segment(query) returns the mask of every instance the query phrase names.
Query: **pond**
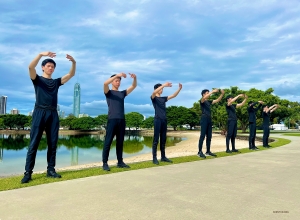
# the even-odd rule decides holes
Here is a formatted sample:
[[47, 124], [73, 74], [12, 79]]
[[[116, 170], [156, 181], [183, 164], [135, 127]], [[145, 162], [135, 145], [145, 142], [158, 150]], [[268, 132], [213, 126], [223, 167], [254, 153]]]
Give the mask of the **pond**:
[[[56, 168], [59, 168], [78, 165], [93, 163], [102, 161], [102, 151], [104, 144], [104, 135], [59, 135], [56, 162]], [[28, 146], [30, 142], [29, 134], [27, 135], [12, 135], [0, 134], [0, 177], [18, 174], [23, 174]], [[152, 152], [152, 146], [153, 136], [125, 136], [124, 142], [123, 157], [124, 158]], [[42, 171], [46, 170], [47, 164], [47, 147], [46, 136], [43, 136], [40, 143], [37, 154], [34, 172]], [[173, 146], [184, 139], [179, 137], [167, 137], [166, 146], [167, 147]], [[115, 160], [116, 158], [115, 148], [116, 144], [115, 139], [112, 144], [110, 153], [109, 160]]]

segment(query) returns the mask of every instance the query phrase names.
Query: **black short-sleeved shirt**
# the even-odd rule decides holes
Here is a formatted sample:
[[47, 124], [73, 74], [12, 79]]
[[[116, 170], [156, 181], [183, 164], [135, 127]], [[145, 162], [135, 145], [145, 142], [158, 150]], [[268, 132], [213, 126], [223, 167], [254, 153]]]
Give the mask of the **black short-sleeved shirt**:
[[265, 112], [262, 113], [263, 121], [263, 126], [269, 126], [270, 120], [270, 112], [267, 113]]
[[202, 116], [204, 115], [208, 117], [211, 117], [211, 106], [213, 101], [209, 100], [206, 100], [202, 103], [200, 100], [200, 104], [202, 112]]
[[127, 94], [126, 90], [121, 91], [109, 90], [108, 93], [105, 94], [107, 103], [108, 105], [108, 119], [125, 119], [124, 110], [124, 100]]
[[151, 98], [152, 103], [155, 110], [155, 118], [161, 119], [165, 120], [166, 118], [166, 102], [168, 101], [168, 97], [167, 96], [163, 97], [157, 97], [157, 96], [152, 99], [152, 95], [150, 98]]
[[226, 109], [228, 116], [228, 120], [237, 120], [236, 111], [236, 106], [238, 105], [234, 104], [233, 104], [229, 106], [226, 104]]
[[42, 77], [43, 76], [36, 75], [36, 79], [32, 80], [35, 90], [36, 97], [36, 101], [35, 106], [38, 107], [46, 109], [57, 109], [58, 95], [58, 90], [61, 85], [62, 85], [61, 80], [61, 78], [54, 79], [50, 79]]
[[260, 103], [257, 108], [254, 108], [255, 105], [259, 103], [258, 102], [254, 102], [254, 103], [251, 104], [253, 105], [248, 106], [247, 110], [249, 115], [249, 122], [256, 122], [256, 113], [262, 105]]

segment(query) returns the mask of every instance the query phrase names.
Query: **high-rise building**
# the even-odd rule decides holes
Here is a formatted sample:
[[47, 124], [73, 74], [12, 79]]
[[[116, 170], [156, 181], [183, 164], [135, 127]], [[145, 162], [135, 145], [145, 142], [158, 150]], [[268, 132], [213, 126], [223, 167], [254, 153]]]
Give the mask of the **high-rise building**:
[[0, 101], [0, 115], [6, 114], [6, 110], [7, 100], [7, 96], [1, 96]]
[[19, 110], [17, 109], [12, 109], [10, 113], [11, 114], [15, 115], [18, 114], [19, 114]]
[[75, 117], [79, 117], [80, 109], [80, 84], [78, 83], [76, 83], [74, 87], [74, 92], [73, 107], [73, 114]]

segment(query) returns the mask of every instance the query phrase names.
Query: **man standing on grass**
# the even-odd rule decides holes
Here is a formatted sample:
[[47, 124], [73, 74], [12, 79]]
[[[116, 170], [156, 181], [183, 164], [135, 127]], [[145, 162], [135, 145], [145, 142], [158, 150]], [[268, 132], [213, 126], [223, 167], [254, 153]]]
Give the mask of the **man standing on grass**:
[[161, 161], [166, 162], [172, 163], [172, 161], [166, 157], [165, 152], [166, 135], [167, 131], [167, 127], [166, 106], [166, 102], [171, 99], [176, 97], [182, 88], [182, 84], [179, 84], [179, 87], [175, 93], [169, 96], [161, 96], [164, 87], [171, 87], [172, 83], [167, 82], [164, 84], [158, 84], [154, 85], [154, 90], [151, 96], [151, 100], [154, 108], [155, 109], [154, 128], [154, 135], [152, 149], [153, 159], [153, 163], [157, 165], [159, 164], [158, 160], [157, 159], [157, 147], [159, 139], [160, 138]]
[[279, 106], [278, 104], [275, 104], [270, 107], [266, 106], [268, 105], [263, 106], [262, 116], [263, 118], [263, 147], [268, 148], [272, 146], [269, 146], [268, 141], [269, 136], [270, 132], [270, 113], [271, 113], [276, 110]]
[[[119, 92], [119, 88], [121, 83], [121, 77], [126, 78], [127, 76], [125, 73], [113, 74], [109, 79], [104, 82], [104, 92], [108, 106], [108, 119], [107, 123], [105, 140], [102, 157], [103, 165], [103, 170], [110, 171], [108, 164], [109, 153], [110, 149], [114, 136], [116, 136], [116, 151], [118, 163], [117, 164], [117, 168], [131, 168], [123, 162], [123, 146], [125, 131], [125, 124], [124, 101], [125, 97], [131, 93], [135, 89], [137, 85], [137, 79], [135, 74], [129, 73], [130, 77], [134, 79], [132, 85], [125, 90]], [[109, 89], [109, 84], [112, 84], [112, 89]]]
[[35, 106], [32, 118], [32, 124], [30, 134], [30, 143], [27, 154], [24, 176], [20, 183], [27, 183], [31, 180], [31, 176], [34, 168], [37, 150], [44, 130], [46, 132], [48, 148], [47, 153], [47, 177], [56, 178], [61, 178], [61, 175], [57, 174], [55, 170], [56, 156], [59, 126], [59, 119], [57, 111], [57, 99], [59, 87], [71, 79], [75, 74], [76, 66], [76, 62], [73, 57], [67, 54], [66, 58], [73, 63], [69, 72], [69, 73], [62, 77], [63, 78], [52, 79], [52, 75], [55, 69], [56, 65], [53, 59], [45, 59], [41, 64], [43, 72], [43, 76], [39, 76], [36, 72], [36, 67], [41, 57], [46, 56], [52, 58], [56, 57], [56, 53], [50, 52], [41, 52], [29, 65], [29, 75], [34, 86], [36, 98]]
[[[262, 105], [264, 103], [261, 101], [256, 102], [250, 101], [249, 100], [247, 109], [249, 116], [249, 149], [252, 150], [256, 150], [260, 149], [255, 146], [256, 130], [256, 113]], [[259, 102], [259, 104], [255, 109], [254, 106], [258, 104]]]
[[[226, 109], [228, 116], [228, 126], [226, 138], [226, 153], [237, 152], [239, 151], [235, 148], [235, 140], [237, 133], [237, 121], [236, 108], [242, 107], [245, 103], [248, 97], [246, 96], [248, 95], [241, 94], [233, 98], [231, 95], [230, 97], [230, 95], [226, 97], [227, 104], [226, 105]], [[236, 104], [232, 104], [240, 97], [244, 97], [244, 99], [242, 103]], [[229, 143], [231, 139], [232, 150], [230, 151], [229, 147]]]
[[[211, 144], [212, 132], [212, 124], [211, 109], [211, 105], [217, 103], [221, 100], [224, 95], [224, 90], [216, 89], [212, 90], [214, 91], [208, 92], [210, 91], [206, 89], [202, 91], [202, 97], [200, 101], [200, 104], [202, 112], [200, 123], [201, 128], [201, 132], [198, 145], [199, 151], [197, 155], [202, 158], [206, 158], [202, 151], [203, 143], [206, 135], [206, 146], [207, 150], [206, 151], [206, 155], [212, 156], [216, 156], [216, 154], [212, 153], [210, 149]], [[221, 91], [221, 95], [215, 100], [208, 100], [211, 94], [216, 93]]]

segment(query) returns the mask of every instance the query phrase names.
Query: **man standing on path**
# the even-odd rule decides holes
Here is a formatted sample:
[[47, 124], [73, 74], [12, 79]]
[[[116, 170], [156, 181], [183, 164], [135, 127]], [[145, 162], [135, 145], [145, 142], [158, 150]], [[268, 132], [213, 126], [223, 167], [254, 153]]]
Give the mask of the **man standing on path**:
[[224, 90], [221, 90], [221, 95], [215, 100], [208, 100], [211, 94], [215, 93], [220, 92], [220, 89], [214, 89], [213, 91], [209, 92], [210, 91], [206, 89], [201, 92], [202, 97], [200, 101], [200, 104], [202, 112], [201, 118], [200, 120], [201, 132], [198, 145], [199, 151], [197, 155], [202, 158], [206, 158], [202, 151], [203, 143], [206, 135], [206, 146], [207, 150], [206, 151], [206, 155], [212, 156], [216, 156], [216, 154], [213, 154], [210, 149], [211, 145], [212, 131], [212, 126], [211, 109], [211, 105], [217, 103], [221, 100], [224, 95]]
[[37, 150], [44, 130], [46, 132], [48, 148], [47, 153], [47, 177], [57, 178], [61, 178], [61, 175], [57, 174], [55, 170], [56, 156], [59, 126], [59, 118], [57, 112], [57, 99], [59, 87], [71, 79], [75, 74], [76, 66], [76, 62], [73, 57], [67, 54], [66, 58], [73, 63], [69, 72], [69, 73], [62, 77], [63, 78], [52, 79], [52, 75], [55, 69], [56, 65], [53, 59], [45, 59], [42, 63], [43, 76], [39, 76], [36, 72], [36, 67], [41, 57], [46, 56], [53, 58], [56, 56], [56, 53], [50, 52], [41, 52], [29, 65], [29, 74], [34, 86], [36, 98], [35, 106], [32, 118], [32, 124], [30, 134], [30, 142], [27, 153], [24, 177], [21, 181], [21, 183], [27, 183], [31, 180], [31, 176], [34, 168]]
[[[132, 79], [133, 77], [133, 82], [131, 86], [127, 88], [127, 90], [120, 91], [118, 90], [120, 86], [121, 82], [121, 77], [126, 78], [127, 76], [125, 73], [113, 74], [109, 79], [104, 82], [104, 92], [108, 106], [108, 119], [107, 123], [105, 140], [102, 157], [103, 165], [103, 170], [110, 171], [110, 169], [107, 163], [108, 161], [111, 144], [113, 140], [114, 136], [116, 136], [116, 152], [118, 161], [117, 166], [119, 168], [131, 168], [123, 162], [123, 146], [125, 131], [125, 120], [124, 105], [124, 101], [125, 97], [131, 93], [135, 89], [137, 85], [137, 79], [135, 74], [128, 73]], [[113, 85], [112, 86], [112, 90], [109, 89], [109, 84]]]
[[263, 110], [262, 114], [263, 120], [263, 147], [267, 148], [271, 147], [268, 144], [268, 140], [270, 132], [270, 113], [271, 113], [276, 110], [279, 106], [278, 104], [274, 104], [273, 106], [269, 107], [267, 105], [263, 106]]
[[160, 138], [161, 161], [172, 163], [172, 161], [167, 158], [165, 154], [165, 147], [166, 139], [167, 127], [166, 106], [166, 102], [171, 99], [176, 97], [182, 88], [182, 84], [179, 84], [179, 87], [175, 93], [169, 96], [167, 96], [161, 97], [162, 92], [164, 87], [172, 87], [172, 83], [167, 82], [164, 84], [158, 84], [154, 85], [154, 90], [151, 96], [151, 100], [154, 108], [155, 109], [154, 128], [154, 135], [152, 149], [153, 159], [153, 163], [157, 165], [159, 164], [158, 160], [157, 159], [157, 147], [159, 139]]
[[[237, 152], [239, 151], [235, 149], [235, 140], [237, 133], [237, 121], [236, 108], [242, 107], [246, 102], [247, 98], [248, 98], [247, 95], [241, 94], [233, 98], [231, 95], [230, 97], [230, 95], [226, 97], [227, 104], [226, 105], [226, 109], [228, 116], [228, 126], [226, 138], [226, 153]], [[242, 103], [236, 104], [232, 104], [240, 97], [244, 97], [244, 99]], [[229, 146], [229, 142], [231, 140], [232, 149], [230, 152]]]
[[[249, 136], [249, 149], [252, 150], [257, 150], [260, 149], [255, 146], [256, 132], [256, 113], [262, 105], [264, 103], [261, 101], [256, 102], [250, 101], [249, 100], [247, 109], [249, 116], [249, 131], [250, 129]], [[258, 104], [259, 102], [259, 104], [255, 109], [254, 106]]]

